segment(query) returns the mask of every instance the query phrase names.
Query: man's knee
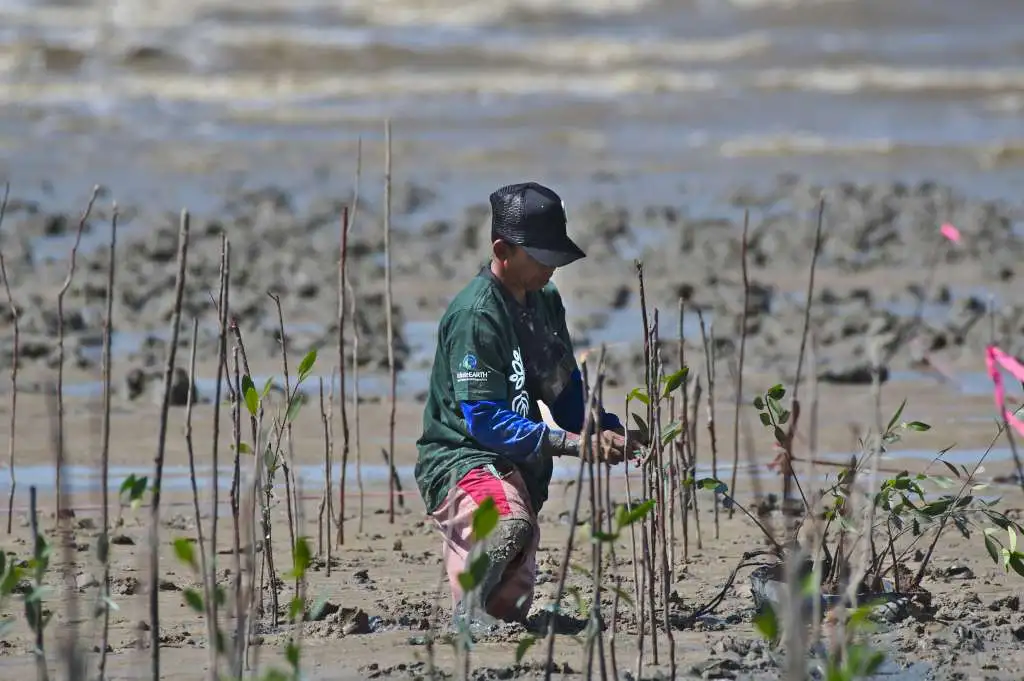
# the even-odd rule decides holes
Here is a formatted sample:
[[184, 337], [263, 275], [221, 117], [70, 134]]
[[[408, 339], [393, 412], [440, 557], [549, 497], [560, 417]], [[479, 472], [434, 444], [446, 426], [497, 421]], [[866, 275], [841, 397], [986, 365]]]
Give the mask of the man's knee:
[[493, 563], [500, 562], [506, 565], [528, 549], [533, 538], [534, 529], [532, 523], [528, 520], [520, 518], [502, 518], [499, 522], [489, 541], [488, 553]]

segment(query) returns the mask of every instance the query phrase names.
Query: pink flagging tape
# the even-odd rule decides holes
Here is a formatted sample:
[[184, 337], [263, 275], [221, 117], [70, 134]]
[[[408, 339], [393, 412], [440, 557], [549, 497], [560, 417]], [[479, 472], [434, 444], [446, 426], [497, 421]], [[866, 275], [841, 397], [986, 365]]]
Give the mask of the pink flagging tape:
[[961, 243], [961, 233], [955, 226], [949, 223], [945, 223], [940, 228], [941, 234], [950, 241], [956, 243]]
[[989, 345], [986, 350], [986, 364], [988, 373], [994, 385], [994, 396], [996, 404], [1001, 414], [1003, 414], [1008, 424], [1014, 428], [1020, 435], [1024, 436], [1024, 422], [1005, 406], [1006, 396], [1000, 369], [1004, 369], [1018, 380], [1024, 383], [1024, 366], [1016, 359], [993, 345]]

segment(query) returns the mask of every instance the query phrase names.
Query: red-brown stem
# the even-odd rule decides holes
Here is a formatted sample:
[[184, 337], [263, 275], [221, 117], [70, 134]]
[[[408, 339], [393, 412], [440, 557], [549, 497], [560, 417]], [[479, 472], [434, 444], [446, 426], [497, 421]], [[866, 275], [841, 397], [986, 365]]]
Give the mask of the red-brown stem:
[[[349, 453], [349, 431], [346, 402], [346, 366], [344, 350], [348, 308], [347, 302], [346, 271], [349, 228], [349, 207], [343, 206], [340, 229], [340, 246], [338, 280], [338, 354], [339, 380], [338, 393], [340, 401], [340, 413], [342, 433], [342, 457], [339, 490], [339, 503], [336, 541], [339, 546], [343, 545], [345, 540], [345, 519], [348, 457]], [[326, 497], [330, 498], [332, 491], [329, 485]]]
[[[390, 379], [390, 393], [389, 440], [388, 457], [393, 468], [395, 459], [394, 454], [396, 410], [396, 373], [394, 351], [394, 327], [392, 300], [392, 270], [390, 234], [391, 230], [391, 179], [392, 175], [391, 132], [391, 123], [389, 118], [385, 123], [385, 172], [384, 227], [385, 273], [385, 300], [386, 310], [388, 363]], [[388, 510], [389, 524], [394, 524], [394, 500], [395, 496], [394, 475], [389, 475], [389, 489]]]
[[[17, 379], [20, 350], [19, 345], [20, 339], [19, 316], [11, 291], [3, 253], [0, 250], [0, 276], [2, 276], [13, 326], [13, 346], [11, 368], [11, 408], [9, 424], [8, 449], [10, 489], [8, 501], [7, 524], [7, 535], [12, 533], [13, 506], [16, 484], [14, 457], [16, 439], [17, 387]], [[9, 197], [9, 183], [5, 183], [5, 190], [2, 202], [0, 202], [0, 229], [2, 227]]]
[[[85, 225], [88, 220], [99, 192], [99, 187], [95, 186], [86, 207], [81, 216], [77, 227], [75, 239], [70, 252], [69, 266], [66, 277], [57, 295], [58, 357], [57, 402], [56, 446], [59, 451], [64, 451], [64, 413], [63, 393], [64, 345], [64, 298], [72, 282], [75, 272], [78, 250]], [[58, 465], [56, 472], [56, 512], [58, 523], [63, 513], [62, 494], [63, 465]]]
[[[739, 457], [740, 413], [743, 402], [743, 377], [749, 308], [750, 288], [748, 270], [748, 252], [749, 208], [744, 213], [744, 222], [741, 240], [741, 269], [744, 293], [741, 320], [739, 355], [736, 383], [735, 408], [733, 430], [733, 467], [729, 489], [730, 495], [735, 496], [737, 492], [736, 488]], [[735, 511], [735, 507], [729, 507], [729, 519], [733, 518]]]
[[170, 395], [179, 335], [182, 303], [187, 271], [187, 260], [190, 218], [188, 212], [183, 210], [181, 215], [178, 239], [177, 271], [171, 333], [166, 364], [164, 370], [162, 399], [160, 412], [157, 450], [154, 462], [155, 469], [149, 532], [149, 596], [151, 667], [152, 681], [160, 681], [159, 600], [159, 537], [161, 489], [165, 454]]

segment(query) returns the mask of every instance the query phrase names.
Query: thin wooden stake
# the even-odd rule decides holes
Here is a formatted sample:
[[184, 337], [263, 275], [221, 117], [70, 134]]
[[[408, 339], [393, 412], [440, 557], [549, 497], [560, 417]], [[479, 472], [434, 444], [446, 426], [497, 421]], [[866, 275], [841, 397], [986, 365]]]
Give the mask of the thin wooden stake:
[[[392, 176], [391, 123], [389, 118], [385, 123], [385, 174], [384, 225], [385, 273], [385, 300], [386, 310], [388, 362], [390, 381], [390, 395], [389, 438], [388, 456], [390, 464], [394, 467], [394, 453], [396, 410], [396, 373], [394, 351], [394, 340], [392, 296], [392, 268], [390, 234], [391, 230], [391, 180]], [[394, 502], [395, 494], [393, 474], [389, 479], [389, 497], [388, 506], [389, 524], [394, 524]]]
[[[741, 240], [741, 267], [744, 292], [738, 365], [736, 381], [735, 408], [733, 430], [733, 467], [729, 489], [729, 495], [735, 498], [737, 494], [736, 486], [739, 461], [740, 410], [744, 400], [743, 391], [743, 378], [749, 309], [750, 287], [748, 271], [748, 247], [749, 209], [744, 211], [744, 222]], [[729, 520], [733, 518], [736, 508], [730, 504], [729, 513]]]
[[178, 238], [177, 271], [171, 333], [164, 373], [163, 392], [160, 413], [157, 450], [154, 462], [155, 468], [149, 531], [149, 595], [151, 671], [153, 681], [160, 681], [159, 599], [159, 535], [161, 491], [165, 453], [170, 396], [179, 336], [182, 303], [187, 271], [186, 267], [190, 222], [189, 212], [182, 210]]

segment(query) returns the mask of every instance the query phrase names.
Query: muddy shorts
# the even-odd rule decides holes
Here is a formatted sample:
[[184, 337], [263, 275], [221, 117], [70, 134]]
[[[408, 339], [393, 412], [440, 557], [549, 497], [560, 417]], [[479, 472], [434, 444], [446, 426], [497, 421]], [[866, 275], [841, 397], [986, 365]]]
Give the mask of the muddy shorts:
[[527, 548], [509, 563], [500, 582], [495, 588], [487, 604], [487, 614], [500, 619], [518, 619], [530, 609], [533, 600], [536, 575], [536, 556], [539, 543], [539, 526], [522, 476], [517, 470], [503, 471], [490, 465], [474, 469], [462, 478], [431, 516], [443, 534], [443, 554], [452, 594], [453, 607], [462, 598], [462, 590], [458, 580], [458, 574], [468, 569], [467, 558], [470, 550], [473, 513], [488, 496], [493, 497], [501, 519], [523, 519], [529, 521], [533, 527], [532, 539]]

